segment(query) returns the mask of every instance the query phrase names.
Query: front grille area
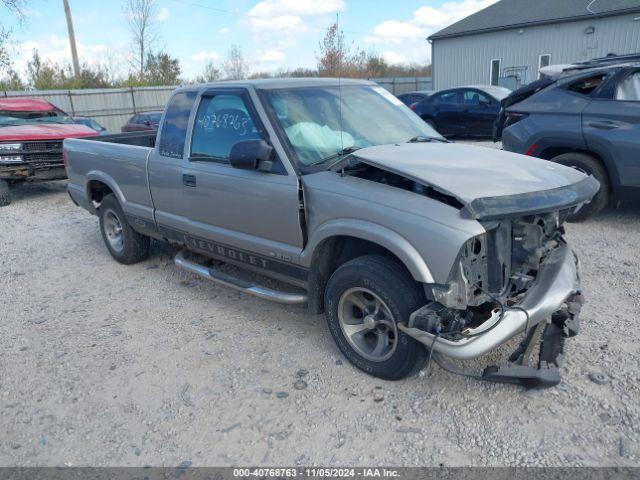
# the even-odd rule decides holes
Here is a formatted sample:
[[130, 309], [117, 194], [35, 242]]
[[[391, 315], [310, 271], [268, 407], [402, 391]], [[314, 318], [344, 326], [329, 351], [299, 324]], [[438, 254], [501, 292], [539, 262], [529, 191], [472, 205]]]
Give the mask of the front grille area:
[[46, 151], [53, 151], [62, 152], [62, 140], [57, 141], [40, 141], [24, 142], [22, 147], [23, 151], [28, 152], [39, 151], [37, 152]]
[[22, 142], [22, 149], [17, 151], [11, 151], [8, 155], [21, 155], [23, 158], [23, 162], [36, 167], [51, 166], [57, 166], [63, 164], [62, 149], [63, 140], [55, 140], [51, 141], [32, 141]]
[[47, 164], [62, 163], [62, 152], [37, 152], [39, 153], [24, 154], [24, 161], [31, 164]]

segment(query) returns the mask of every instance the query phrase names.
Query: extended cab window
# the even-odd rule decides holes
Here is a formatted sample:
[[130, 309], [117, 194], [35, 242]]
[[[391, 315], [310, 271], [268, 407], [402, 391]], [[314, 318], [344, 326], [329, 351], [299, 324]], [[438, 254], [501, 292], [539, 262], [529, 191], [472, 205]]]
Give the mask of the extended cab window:
[[195, 91], [181, 92], [174, 95], [167, 106], [167, 111], [164, 122], [162, 126], [160, 136], [159, 153], [164, 156], [176, 158], [182, 158], [190, 113], [197, 95]]
[[260, 139], [260, 135], [249, 112], [247, 105], [241, 96], [232, 94], [223, 94], [212, 97], [206, 97], [202, 99], [196, 116], [192, 138], [191, 157], [200, 157], [211, 158], [224, 161], [228, 160], [230, 151], [235, 143], [246, 140]]

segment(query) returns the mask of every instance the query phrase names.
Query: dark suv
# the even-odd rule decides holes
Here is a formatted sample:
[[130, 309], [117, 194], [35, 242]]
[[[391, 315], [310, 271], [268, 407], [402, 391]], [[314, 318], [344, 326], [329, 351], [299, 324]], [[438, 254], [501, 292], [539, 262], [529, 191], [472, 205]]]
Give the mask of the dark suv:
[[557, 162], [577, 169], [594, 176], [602, 185], [594, 200], [572, 215], [572, 220], [582, 220], [604, 208], [612, 198], [620, 200], [637, 197], [640, 192], [640, 58], [635, 55], [623, 57], [608, 57], [574, 65], [552, 73], [552, 77], [543, 78], [514, 92], [502, 102], [502, 109], [494, 129], [494, 140], [502, 139], [504, 149]]

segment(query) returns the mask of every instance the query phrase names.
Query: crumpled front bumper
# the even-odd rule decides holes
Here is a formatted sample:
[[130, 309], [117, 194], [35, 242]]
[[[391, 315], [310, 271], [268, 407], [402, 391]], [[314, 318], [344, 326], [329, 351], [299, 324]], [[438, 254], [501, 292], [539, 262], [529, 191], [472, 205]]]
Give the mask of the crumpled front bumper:
[[454, 341], [440, 337], [434, 344], [434, 335], [416, 328], [411, 328], [403, 324], [399, 324], [400, 330], [441, 354], [454, 359], [463, 360], [473, 359], [491, 351], [523, 331], [527, 326], [527, 316], [521, 309], [525, 309], [528, 314], [528, 327], [532, 328], [562, 309], [564, 304], [579, 292], [579, 266], [578, 259], [568, 245], [563, 243], [550, 253], [541, 265], [535, 282], [526, 294], [517, 309], [507, 308], [501, 322], [483, 334], [468, 338], [464, 338]]

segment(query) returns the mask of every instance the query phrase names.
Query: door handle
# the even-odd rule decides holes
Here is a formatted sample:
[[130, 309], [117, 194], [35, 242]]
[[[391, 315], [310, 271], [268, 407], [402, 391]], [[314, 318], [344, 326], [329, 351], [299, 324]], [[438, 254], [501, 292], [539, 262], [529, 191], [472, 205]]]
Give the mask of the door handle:
[[195, 175], [183, 174], [182, 179], [183, 177], [183, 185], [189, 187], [196, 187], [196, 177]]
[[609, 121], [594, 121], [592, 122], [588, 122], [587, 125], [594, 128], [599, 129], [606, 130], [610, 130], [619, 128], [619, 125], [613, 122]]

